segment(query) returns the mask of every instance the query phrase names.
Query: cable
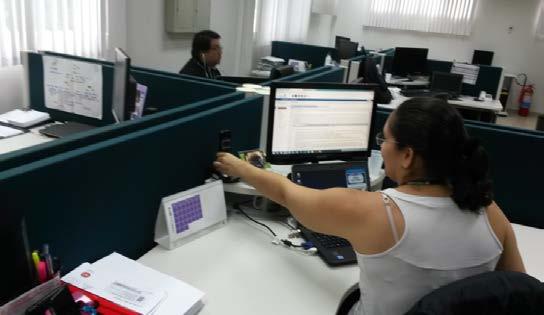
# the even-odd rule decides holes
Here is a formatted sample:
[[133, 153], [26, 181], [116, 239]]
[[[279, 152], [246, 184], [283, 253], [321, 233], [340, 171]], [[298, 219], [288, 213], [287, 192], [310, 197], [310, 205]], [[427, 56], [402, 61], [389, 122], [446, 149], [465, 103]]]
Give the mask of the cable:
[[268, 229], [274, 237], [277, 237], [277, 234], [267, 225], [254, 219], [248, 215], [245, 211], [243, 211], [239, 205], [240, 204], [236, 204], [235, 203], [234, 208], [239, 211], [250, 220]]

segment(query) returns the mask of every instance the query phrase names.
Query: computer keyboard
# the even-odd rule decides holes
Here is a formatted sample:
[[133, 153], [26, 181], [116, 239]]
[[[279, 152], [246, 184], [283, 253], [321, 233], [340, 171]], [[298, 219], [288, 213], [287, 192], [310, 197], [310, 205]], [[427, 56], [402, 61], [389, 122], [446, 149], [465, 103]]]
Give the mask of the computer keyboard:
[[315, 232], [312, 233], [315, 238], [323, 247], [328, 248], [336, 248], [341, 247], [350, 246], [350, 242], [345, 239], [340, 237], [323, 234]]

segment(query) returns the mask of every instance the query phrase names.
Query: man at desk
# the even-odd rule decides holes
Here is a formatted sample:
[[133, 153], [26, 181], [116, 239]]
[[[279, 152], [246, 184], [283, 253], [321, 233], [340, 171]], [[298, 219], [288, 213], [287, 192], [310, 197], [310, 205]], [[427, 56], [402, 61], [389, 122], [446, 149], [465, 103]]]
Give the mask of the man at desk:
[[216, 66], [220, 63], [222, 55], [222, 48], [220, 44], [220, 35], [214, 31], [208, 30], [204, 30], [194, 34], [192, 45], [192, 52], [191, 50], [192, 57], [182, 68], [179, 73], [182, 74], [197, 76], [211, 79], [215, 79], [221, 75]]

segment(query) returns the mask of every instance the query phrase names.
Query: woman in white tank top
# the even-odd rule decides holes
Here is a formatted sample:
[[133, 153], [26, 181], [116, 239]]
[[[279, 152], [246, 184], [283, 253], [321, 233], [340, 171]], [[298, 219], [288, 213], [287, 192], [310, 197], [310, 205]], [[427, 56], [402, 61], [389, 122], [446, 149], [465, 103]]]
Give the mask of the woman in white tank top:
[[289, 209], [296, 219], [312, 230], [345, 238], [350, 241], [356, 252], [361, 271], [360, 278], [361, 300], [351, 311], [352, 314], [403, 314], [424, 295], [445, 284], [476, 274], [496, 269], [525, 272], [511, 225], [492, 198], [491, 186], [488, 177], [488, 160], [484, 149], [477, 141], [468, 137], [461, 118], [456, 109], [442, 100], [427, 98], [414, 98], [403, 103], [389, 117], [383, 129], [376, 137], [384, 159], [386, 176], [398, 183], [398, 187], [380, 192], [369, 192], [340, 188], [317, 190], [300, 186], [279, 175], [259, 169], [226, 153], [218, 153], [214, 166], [223, 173], [241, 178], [269, 198]]

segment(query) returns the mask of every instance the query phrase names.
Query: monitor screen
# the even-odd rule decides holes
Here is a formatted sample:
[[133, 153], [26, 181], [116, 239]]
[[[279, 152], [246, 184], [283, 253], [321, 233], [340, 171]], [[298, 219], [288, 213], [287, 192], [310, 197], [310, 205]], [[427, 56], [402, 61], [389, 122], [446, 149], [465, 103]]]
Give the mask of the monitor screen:
[[338, 56], [340, 60], [345, 59], [350, 59], [356, 56], [357, 54], [358, 43], [349, 41], [340, 41], [338, 47], [337, 46], [338, 52]]
[[493, 51], [475, 50], [474, 50], [472, 62], [472, 64], [477, 65], [487, 65], [491, 67], [494, 54], [494, 52]]
[[424, 48], [418, 48], [396, 47], [392, 66], [392, 71], [394, 75], [401, 76], [420, 74], [424, 74], [426, 71], [427, 57], [428, 53], [428, 49]]
[[350, 39], [350, 38], [342, 36], [337, 36], [339, 35], [335, 36], [335, 48], [339, 49], [340, 42], [344, 41], [348, 41], [349, 43]]
[[463, 76], [462, 74], [458, 74], [443, 72], [433, 72], [431, 83], [431, 90], [436, 91], [441, 91], [448, 92], [456, 96], [460, 95], [462, 88], [462, 84]]
[[120, 122], [130, 118], [127, 110], [128, 106], [128, 85], [129, 77], [130, 59], [126, 53], [120, 48], [115, 48], [114, 73], [112, 95], [112, 111], [116, 122]]
[[290, 164], [306, 162], [314, 162], [330, 160], [355, 160], [370, 156], [370, 141], [373, 121], [376, 105], [374, 98], [376, 85], [352, 85], [317, 83], [302, 83], [274, 82], [271, 87], [268, 128], [267, 157], [272, 164]]

